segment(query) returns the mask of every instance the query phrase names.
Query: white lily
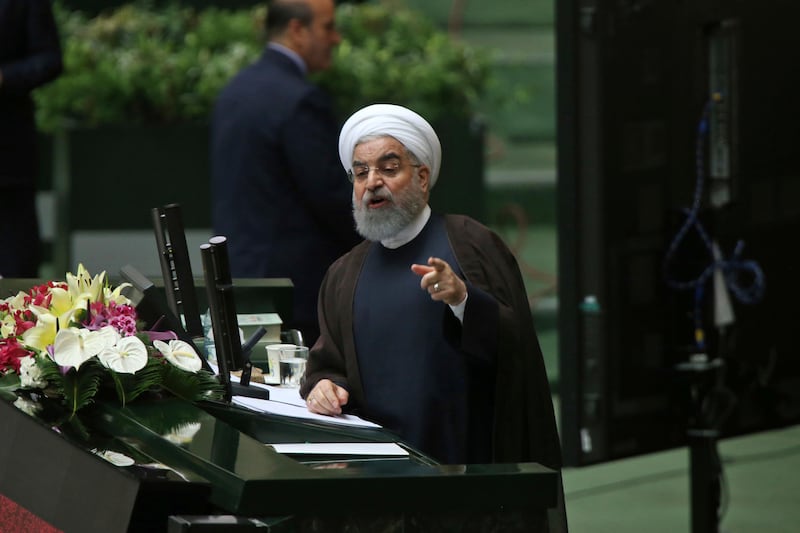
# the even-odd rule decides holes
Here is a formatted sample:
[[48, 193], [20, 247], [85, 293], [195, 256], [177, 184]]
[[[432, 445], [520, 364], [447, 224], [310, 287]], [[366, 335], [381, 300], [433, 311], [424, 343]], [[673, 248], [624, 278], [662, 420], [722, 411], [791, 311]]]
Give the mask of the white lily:
[[94, 302], [99, 301], [104, 294], [103, 289], [105, 285], [106, 272], [104, 271], [100, 274], [92, 277], [82, 264], [78, 264], [78, 269], [76, 274], [66, 273], [66, 279], [69, 292], [75, 305], [79, 301], [87, 301]]
[[[49, 313], [37, 314], [37, 320], [35, 325], [31, 328], [27, 330], [22, 334], [22, 338], [25, 344], [40, 351], [45, 351], [48, 346], [54, 343], [56, 337], [57, 329], [56, 325], [58, 320], [57, 317]], [[35, 309], [33, 313], [38, 313]]]
[[11, 309], [22, 309], [26, 307], [25, 300], [28, 296], [26, 292], [20, 290], [16, 295], [9, 297], [4, 300], [0, 300], [8, 304]]
[[93, 331], [86, 329], [66, 328], [61, 330], [55, 335], [54, 346], [54, 361], [61, 366], [73, 367], [79, 369], [80, 365], [99, 354], [104, 348], [107, 341], [99, 331]]
[[[73, 301], [72, 297], [67, 290], [58, 287], [54, 287], [50, 289], [51, 299], [49, 308], [39, 306], [31, 305], [30, 309], [37, 317], [37, 322], [48, 315], [58, 317], [59, 327], [67, 327], [73, 319], [76, 311], [86, 309], [86, 300]], [[49, 342], [51, 345], [56, 332], [54, 328]], [[54, 319], [49, 321], [55, 323]]]
[[102, 364], [116, 372], [133, 374], [146, 366], [148, 358], [147, 349], [145, 345], [138, 337], [132, 336], [119, 338], [115, 345], [104, 348], [99, 354], [98, 357]]
[[12, 336], [16, 330], [16, 322], [11, 314], [9, 314], [0, 319], [0, 338], [6, 338]]
[[[50, 290], [50, 308], [45, 310], [45, 311], [57, 316], [63, 315], [69, 312], [74, 312], [75, 308], [75, 305], [69, 291], [60, 287], [52, 287]], [[34, 310], [38, 311], [44, 308], [32, 306]]]
[[113, 290], [107, 287], [104, 288], [104, 302], [113, 302], [119, 305], [132, 305], [131, 300], [122, 294], [122, 289], [133, 286], [129, 283], [121, 283], [120, 285], [116, 286]]
[[169, 340], [169, 344], [159, 340], [155, 340], [153, 344], [164, 356], [169, 362], [181, 369], [194, 373], [200, 370], [202, 366], [202, 361], [191, 345], [184, 341], [177, 339]]

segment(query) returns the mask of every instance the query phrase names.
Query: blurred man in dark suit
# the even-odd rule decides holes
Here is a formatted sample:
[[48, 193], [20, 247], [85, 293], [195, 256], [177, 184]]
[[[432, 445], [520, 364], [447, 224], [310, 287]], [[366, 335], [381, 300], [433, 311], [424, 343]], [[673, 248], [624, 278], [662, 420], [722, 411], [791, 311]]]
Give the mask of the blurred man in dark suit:
[[40, 236], [35, 202], [38, 165], [37, 135], [34, 106], [31, 91], [56, 78], [62, 72], [62, 58], [58, 32], [53, 16], [50, 0], [0, 0], [0, 199], [3, 215], [0, 219], [0, 277], [37, 277], [40, 260]]
[[307, 74], [329, 68], [332, 50], [341, 40], [335, 25], [335, 8], [333, 0], [274, 0], [269, 3], [266, 23], [269, 44], [259, 60], [239, 73], [219, 95], [213, 115], [211, 142], [213, 228], [215, 233], [228, 237], [231, 270], [234, 277], [287, 277], [292, 279], [295, 289], [293, 320], [287, 325], [302, 330], [308, 345], [317, 339], [316, 297], [322, 278], [328, 266], [360, 240], [355, 232], [351, 212], [351, 189], [337, 156], [338, 126], [327, 94], [307, 80]]

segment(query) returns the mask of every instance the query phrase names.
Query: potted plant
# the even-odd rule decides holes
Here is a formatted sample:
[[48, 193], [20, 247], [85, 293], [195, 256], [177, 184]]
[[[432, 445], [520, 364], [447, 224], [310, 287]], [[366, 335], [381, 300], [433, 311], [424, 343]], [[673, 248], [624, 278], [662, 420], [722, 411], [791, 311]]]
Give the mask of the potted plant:
[[[199, 10], [177, 4], [156, 8], [146, 3], [130, 3], [92, 17], [56, 4], [55, 12], [62, 36], [66, 72], [57, 80], [36, 93], [38, 124], [55, 142], [53, 166], [59, 207], [56, 241], [67, 242], [73, 230], [150, 228], [149, 208], [174, 202], [183, 204], [186, 228], [209, 228], [210, 222], [209, 174], [207, 157], [208, 121], [215, 97], [232, 76], [259, 56], [266, 42], [262, 27], [267, 8], [261, 6], [232, 10], [210, 7]], [[432, 200], [439, 210], [464, 212], [480, 219], [483, 215], [483, 132], [477, 121], [479, 103], [489, 78], [489, 56], [452, 38], [417, 13], [394, 6], [368, 3], [337, 6], [337, 20], [344, 40], [336, 50], [332, 68], [318, 75], [317, 81], [331, 93], [342, 119], [361, 106], [378, 101], [408, 105], [430, 119], [441, 135], [446, 157], [441, 180]], [[62, 270], [71, 266], [64, 250], [55, 265]], [[101, 191], [109, 201], [99, 201], [86, 190]]]

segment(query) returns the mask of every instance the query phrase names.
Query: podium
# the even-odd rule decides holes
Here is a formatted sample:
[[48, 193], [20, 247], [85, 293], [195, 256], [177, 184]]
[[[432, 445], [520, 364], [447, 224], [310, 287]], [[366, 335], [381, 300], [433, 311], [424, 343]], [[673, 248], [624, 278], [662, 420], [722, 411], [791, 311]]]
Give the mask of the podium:
[[[560, 473], [534, 463], [471, 465], [442, 465], [400, 441], [396, 435], [382, 429], [344, 426], [315, 420], [261, 413], [223, 402], [192, 403], [169, 397], [141, 397], [124, 408], [113, 402], [98, 401], [67, 422], [57, 419], [47, 399], [39, 401], [40, 412], [30, 415], [0, 393], [0, 511], [0, 531], [19, 531], [22, 526], [42, 532], [127, 532], [210, 533], [353, 531], [537, 531], [560, 494]], [[272, 445], [290, 443], [368, 443], [395, 442], [408, 451], [407, 457], [279, 454]], [[244, 288], [259, 305], [289, 305], [292, 287], [283, 280], [257, 280]], [[0, 298], [35, 285], [31, 280], [4, 279], [0, 281]], [[115, 457], [126, 461], [108, 462]]]
[[[190, 403], [171, 398], [156, 398], [122, 407], [101, 402], [80, 413], [83, 431], [51, 426], [42, 415], [29, 415], [7, 400], [0, 400], [0, 415], [6, 428], [0, 435], [0, 503], [6, 508], [33, 515], [43, 531], [87, 532], [144, 531], [194, 532], [207, 531], [336, 531], [348, 529], [367, 531], [401, 530], [411, 524], [426, 531], [475, 530], [476, 523], [485, 524], [488, 530], [531, 531], [544, 520], [545, 510], [556, 504], [558, 473], [535, 463], [476, 465], [441, 465], [409, 447], [408, 457], [291, 456], [278, 453], [269, 445], [290, 442], [398, 442], [395, 436], [381, 429], [348, 427], [255, 412], [224, 403]], [[130, 466], [116, 466], [97, 453], [111, 451], [129, 459]]]

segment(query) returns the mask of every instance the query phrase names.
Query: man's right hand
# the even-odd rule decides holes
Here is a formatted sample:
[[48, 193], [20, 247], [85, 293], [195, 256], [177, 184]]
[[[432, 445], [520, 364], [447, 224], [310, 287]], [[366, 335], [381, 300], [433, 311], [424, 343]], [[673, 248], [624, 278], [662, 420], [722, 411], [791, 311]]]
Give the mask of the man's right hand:
[[347, 404], [349, 397], [349, 392], [345, 389], [337, 385], [330, 380], [326, 379], [322, 379], [313, 388], [306, 398], [307, 407], [310, 412], [327, 415], [341, 415], [343, 406]]

